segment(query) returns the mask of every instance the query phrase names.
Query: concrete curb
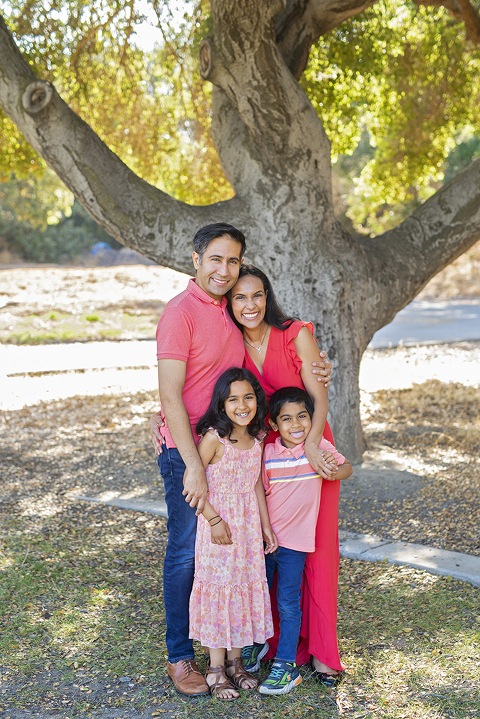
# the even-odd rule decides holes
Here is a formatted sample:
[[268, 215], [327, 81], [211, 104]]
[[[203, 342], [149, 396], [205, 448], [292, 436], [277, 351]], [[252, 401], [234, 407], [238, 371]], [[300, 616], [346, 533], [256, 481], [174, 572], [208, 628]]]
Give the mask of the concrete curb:
[[[374, 535], [360, 534], [339, 530], [340, 556], [358, 560], [374, 562], [386, 560], [390, 563], [400, 565], [407, 565], [437, 575], [450, 576], [480, 588], [480, 557], [460, 553], [411, 543], [400, 543], [384, 539]], [[68, 499], [101, 503], [129, 510], [147, 512], [168, 518], [166, 503], [162, 501], [147, 501], [135, 500], [124, 495], [112, 496], [112, 493], [90, 497], [67, 493]]]
[[149, 501], [133, 500], [121, 495], [105, 498], [100, 495], [96, 497], [91, 497], [79, 495], [72, 493], [67, 493], [66, 496], [68, 499], [85, 501], [105, 504], [123, 509], [150, 513], [168, 518], [167, 507], [165, 501]]
[[480, 588], [480, 557], [455, 552], [412, 543], [399, 543], [372, 535], [358, 534], [341, 530], [339, 534], [340, 548], [340, 555], [349, 558], [374, 562], [386, 560], [390, 563], [401, 565], [407, 565], [433, 574], [451, 576], [462, 581], [470, 583]]

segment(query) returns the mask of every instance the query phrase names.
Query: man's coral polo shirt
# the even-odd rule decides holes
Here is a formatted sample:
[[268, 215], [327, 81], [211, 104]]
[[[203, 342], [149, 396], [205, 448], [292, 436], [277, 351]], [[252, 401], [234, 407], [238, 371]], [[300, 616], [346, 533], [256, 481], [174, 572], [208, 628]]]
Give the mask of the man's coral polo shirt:
[[[156, 334], [157, 344], [157, 359], [176, 359], [186, 362], [186, 378], [183, 390], [183, 401], [190, 419], [194, 439], [198, 444], [199, 438], [195, 431], [196, 423], [208, 407], [216, 380], [226, 370], [231, 367], [242, 367], [244, 356], [244, 346], [242, 334], [233, 322], [228, 312], [226, 299], [214, 300], [196, 284], [195, 279], [190, 279], [187, 288], [168, 303], [159, 321]], [[168, 448], [176, 447], [166, 424], [161, 430]]]

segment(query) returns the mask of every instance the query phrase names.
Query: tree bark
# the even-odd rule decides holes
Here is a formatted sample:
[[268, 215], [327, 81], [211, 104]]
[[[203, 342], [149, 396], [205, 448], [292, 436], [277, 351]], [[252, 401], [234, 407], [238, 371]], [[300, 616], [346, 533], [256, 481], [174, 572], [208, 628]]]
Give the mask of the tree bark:
[[214, 84], [212, 134], [225, 173], [236, 193], [234, 199], [202, 208], [181, 203], [138, 178], [62, 100], [52, 86], [37, 79], [15, 45], [4, 23], [0, 20], [0, 104], [40, 155], [48, 162], [96, 220], [118, 240], [166, 266], [191, 273], [191, 237], [200, 226], [217, 221], [228, 221], [244, 230], [248, 244], [247, 257], [270, 275], [280, 301], [288, 312], [315, 323], [319, 345], [327, 350], [335, 368], [329, 406], [333, 430], [339, 448], [354, 462], [360, 461], [364, 445], [360, 422], [358, 379], [360, 358], [376, 330], [389, 322], [421, 289], [432, 276], [474, 243], [480, 237], [480, 159], [441, 190], [396, 229], [372, 240], [357, 241], [334, 218], [331, 182], [330, 144], [317, 114], [295, 78], [304, 66], [306, 49], [319, 33], [373, 3], [334, 0], [211, 0], [213, 29], [201, 44], [199, 61], [202, 75]]

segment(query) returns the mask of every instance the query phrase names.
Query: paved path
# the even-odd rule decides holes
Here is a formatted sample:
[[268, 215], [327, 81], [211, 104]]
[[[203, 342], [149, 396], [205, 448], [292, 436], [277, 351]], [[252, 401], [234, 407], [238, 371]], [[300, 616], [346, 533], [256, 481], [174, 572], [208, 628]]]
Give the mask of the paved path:
[[449, 343], [473, 340], [480, 340], [480, 299], [471, 299], [440, 301], [417, 300], [413, 301], [397, 314], [392, 322], [379, 330], [374, 336], [369, 346], [374, 349], [421, 344]]
[[[0, 345], [0, 410], [14, 410], [43, 401], [63, 399], [77, 395], [88, 395], [155, 390], [157, 386], [156, 347], [154, 340], [140, 341], [75, 343], [68, 344], [33, 346]], [[394, 350], [367, 350], [363, 357], [360, 370], [360, 389], [368, 393], [381, 389], [401, 389], [433, 378], [444, 382], [457, 381], [471, 385], [480, 385], [480, 346], [472, 343], [461, 345], [399, 347]]]

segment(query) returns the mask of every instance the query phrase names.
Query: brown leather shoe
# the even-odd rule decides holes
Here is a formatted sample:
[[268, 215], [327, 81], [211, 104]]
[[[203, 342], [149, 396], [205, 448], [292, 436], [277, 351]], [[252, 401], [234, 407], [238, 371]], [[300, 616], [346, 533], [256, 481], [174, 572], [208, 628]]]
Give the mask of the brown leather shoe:
[[189, 697], [194, 697], [206, 695], [210, 693], [209, 688], [203, 676], [199, 670], [194, 660], [182, 660], [175, 663], [167, 662], [167, 669], [169, 678], [171, 679], [177, 692], [182, 695]]

